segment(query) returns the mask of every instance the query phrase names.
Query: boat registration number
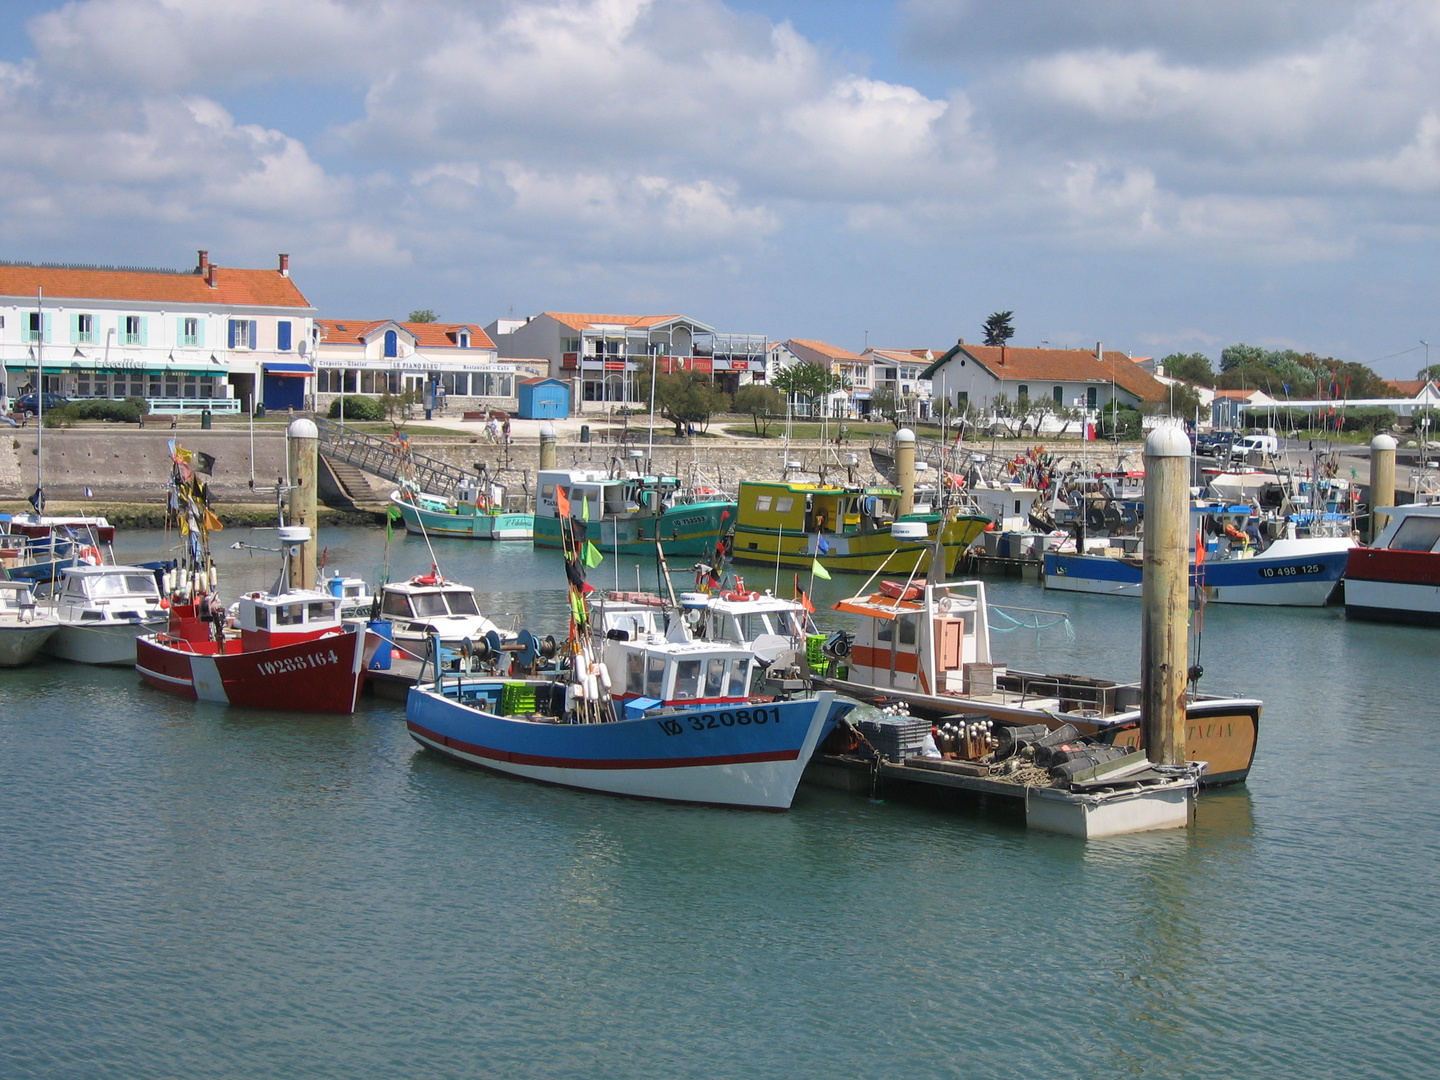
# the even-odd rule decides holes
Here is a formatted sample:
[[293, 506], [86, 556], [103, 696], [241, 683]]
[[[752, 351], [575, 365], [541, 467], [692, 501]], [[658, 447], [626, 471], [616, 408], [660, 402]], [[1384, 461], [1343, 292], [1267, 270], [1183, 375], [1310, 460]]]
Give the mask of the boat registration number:
[[681, 734], [688, 727], [692, 732], [739, 726], [762, 725], [771, 722], [780, 723], [780, 709], [755, 708], [723, 711], [715, 714], [703, 714], [690, 716], [683, 719], [672, 717], [656, 721], [662, 731], [672, 736]]
[[257, 670], [262, 674], [267, 675], [286, 672], [303, 671], [321, 667], [331, 664], [339, 664], [340, 660], [334, 649], [293, 657], [289, 657], [258, 663]]
[[1294, 566], [1264, 567], [1259, 570], [1260, 576], [1264, 578], [1281, 578], [1313, 575], [1322, 573], [1325, 568], [1319, 564], [1303, 564]]

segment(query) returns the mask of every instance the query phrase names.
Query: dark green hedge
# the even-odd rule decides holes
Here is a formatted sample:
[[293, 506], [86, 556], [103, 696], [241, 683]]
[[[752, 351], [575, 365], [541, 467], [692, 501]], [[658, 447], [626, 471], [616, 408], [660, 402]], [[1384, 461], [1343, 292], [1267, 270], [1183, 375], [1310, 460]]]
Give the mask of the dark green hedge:
[[[348, 421], [382, 421], [386, 419], [386, 412], [381, 402], [374, 398], [358, 395], [345, 395], [343, 399], [344, 405], [344, 418]], [[331, 419], [340, 419], [340, 398], [338, 398], [331, 402], [327, 416]]]

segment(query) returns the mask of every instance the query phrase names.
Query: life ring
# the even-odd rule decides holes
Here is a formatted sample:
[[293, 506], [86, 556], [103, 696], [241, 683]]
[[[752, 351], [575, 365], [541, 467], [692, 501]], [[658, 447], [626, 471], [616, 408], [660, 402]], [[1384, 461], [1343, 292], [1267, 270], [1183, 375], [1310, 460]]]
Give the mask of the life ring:
[[411, 582], [412, 584], [429, 586], [440, 584], [442, 580], [437, 573], [433, 573], [425, 575], [413, 577]]
[[1245, 532], [1239, 529], [1234, 525], [1227, 522], [1224, 527], [1224, 534], [1233, 540], [1244, 542], [1248, 542], [1248, 537]]
[[101, 555], [98, 549], [94, 545], [82, 547], [78, 553], [78, 558], [85, 564], [94, 566], [101, 564]]
[[727, 601], [746, 601], [758, 599], [759, 595], [758, 592], [750, 591], [744, 591], [730, 590], [721, 594], [722, 598]]

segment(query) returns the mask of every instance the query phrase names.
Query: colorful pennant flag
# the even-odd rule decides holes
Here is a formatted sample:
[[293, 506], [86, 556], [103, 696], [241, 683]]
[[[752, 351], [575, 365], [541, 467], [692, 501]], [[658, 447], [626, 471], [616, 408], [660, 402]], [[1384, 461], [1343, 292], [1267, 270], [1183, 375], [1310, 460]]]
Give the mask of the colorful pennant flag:
[[583, 559], [587, 568], [594, 568], [600, 565], [603, 560], [603, 555], [593, 542], [586, 541]]
[[582, 495], [582, 515], [581, 520], [585, 522], [589, 522], [588, 495]]
[[831, 580], [831, 576], [827, 570], [822, 566], [817, 558], [812, 558], [812, 574], [817, 577], [827, 580]]
[[571, 508], [569, 499], [564, 489], [557, 485], [555, 489], [555, 497], [558, 513], [561, 518], [568, 518], [571, 513]]

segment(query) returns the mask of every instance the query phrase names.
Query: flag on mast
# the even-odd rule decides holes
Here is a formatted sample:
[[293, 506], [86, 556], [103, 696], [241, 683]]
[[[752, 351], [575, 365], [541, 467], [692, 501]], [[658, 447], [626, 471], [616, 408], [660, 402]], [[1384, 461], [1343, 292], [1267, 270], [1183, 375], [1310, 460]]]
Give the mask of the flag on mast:
[[812, 558], [812, 574], [817, 577], [827, 580], [831, 580], [831, 576], [827, 570], [822, 566], [817, 558]]

